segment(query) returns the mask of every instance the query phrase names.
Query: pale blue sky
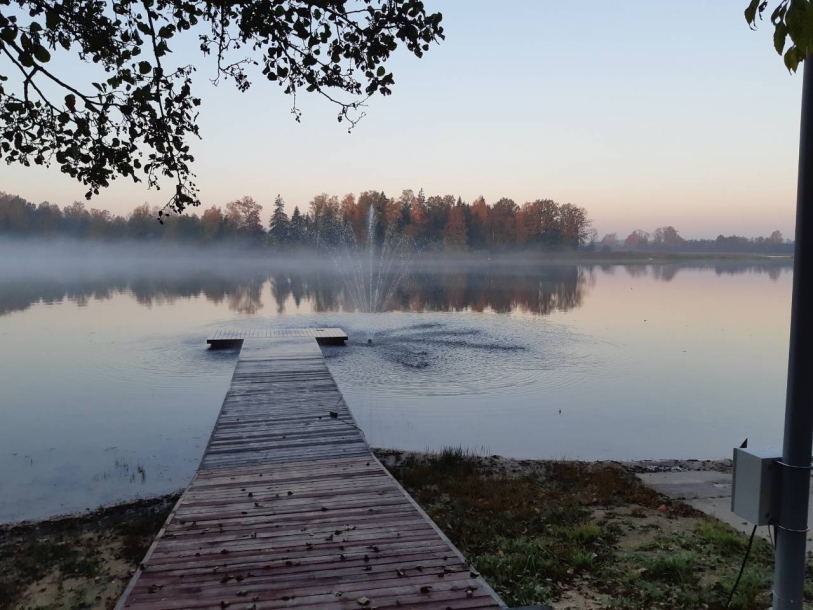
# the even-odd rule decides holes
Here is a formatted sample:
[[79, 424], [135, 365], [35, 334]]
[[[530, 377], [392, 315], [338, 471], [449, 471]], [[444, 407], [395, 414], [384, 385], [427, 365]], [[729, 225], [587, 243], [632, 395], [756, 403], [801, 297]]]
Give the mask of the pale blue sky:
[[[215, 89], [207, 82], [213, 69], [198, 58], [198, 91], [202, 96], [201, 141], [193, 143], [202, 201], [207, 206], [250, 194], [269, 211], [275, 195], [281, 192], [290, 210], [322, 192], [340, 195], [375, 188], [394, 196], [405, 188], [472, 199], [481, 194], [490, 202], [507, 195], [519, 203], [545, 197], [586, 207], [600, 234], [672, 224], [686, 237], [715, 236], [719, 233], [766, 234], [777, 228], [790, 237], [793, 227], [801, 74], [790, 76], [772, 48], [769, 22], [751, 33], [742, 16], [747, 0], [662, 2], [426, 0], [429, 7], [443, 12], [447, 39], [419, 61], [402, 52], [390, 63], [396, 78], [393, 97], [373, 99], [362, 122], [351, 135], [336, 120], [334, 107], [318, 97], [301, 95], [302, 124], [289, 115], [290, 102], [275, 85], [258, 80], [247, 94], [239, 94], [228, 82]], [[82, 198], [85, 189], [57, 171], [0, 165], [0, 188], [37, 202], [45, 199], [63, 205]], [[168, 196], [122, 180], [88, 204], [124, 214], [141, 202], [163, 203]]]

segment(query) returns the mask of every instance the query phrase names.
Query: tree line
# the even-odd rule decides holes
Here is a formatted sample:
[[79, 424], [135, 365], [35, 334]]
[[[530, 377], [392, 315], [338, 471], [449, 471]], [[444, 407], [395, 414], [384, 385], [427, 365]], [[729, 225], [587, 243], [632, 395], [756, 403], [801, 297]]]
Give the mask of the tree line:
[[590, 222], [585, 209], [569, 203], [559, 204], [549, 199], [539, 199], [520, 206], [513, 199], [503, 198], [489, 205], [482, 196], [469, 203], [451, 195], [426, 197], [422, 191], [404, 190], [398, 198], [388, 197], [384, 192], [371, 190], [341, 197], [325, 194], [315, 195], [304, 212], [296, 206], [290, 216], [286, 213], [284, 199], [277, 195], [267, 228], [262, 221], [262, 206], [249, 196], [228, 203], [223, 207], [213, 205], [203, 212], [159, 217], [159, 210], [146, 204], [138, 206], [127, 216], [115, 215], [104, 209], [87, 209], [80, 200], [64, 207], [46, 202], [36, 205], [18, 196], [0, 193], [0, 235], [29, 236], [62, 235], [80, 239], [115, 240], [163, 240], [194, 243], [238, 241], [281, 250], [305, 248], [320, 250], [337, 246], [351, 233], [357, 240], [368, 240], [370, 210], [376, 218], [373, 237], [379, 244], [387, 234], [401, 235], [413, 240], [417, 247], [438, 250], [505, 250], [517, 248], [576, 249], [589, 242]]
[[636, 228], [623, 240], [615, 233], [608, 233], [600, 239], [584, 208], [569, 203], [559, 204], [549, 199], [539, 199], [519, 205], [509, 198], [502, 198], [489, 205], [482, 196], [469, 203], [451, 195], [426, 197], [422, 191], [404, 190], [398, 198], [388, 197], [384, 192], [371, 190], [341, 197], [325, 194], [314, 196], [303, 213], [297, 205], [289, 217], [282, 196], [276, 196], [268, 225], [263, 224], [263, 207], [249, 196], [229, 202], [223, 207], [214, 205], [201, 212], [159, 217], [159, 209], [142, 204], [125, 216], [94, 208], [88, 210], [81, 200], [64, 207], [46, 202], [36, 205], [18, 196], [0, 193], [0, 236], [57, 236], [108, 241], [129, 240], [157, 240], [199, 244], [232, 243], [237, 242], [276, 250], [329, 249], [341, 244], [350, 235], [360, 241], [368, 240], [368, 219], [371, 209], [376, 219], [373, 238], [379, 244], [387, 233], [409, 238], [421, 249], [438, 251], [577, 250], [663, 252], [746, 252], [792, 254], [794, 245], [777, 230], [766, 237], [719, 236], [715, 239], [684, 239], [673, 226], [659, 227], [650, 233]]
[[616, 250], [650, 252], [685, 252], [706, 253], [710, 252], [731, 253], [752, 253], [792, 254], [794, 249], [793, 241], [785, 239], [781, 231], [775, 230], [769, 236], [747, 237], [735, 235], [725, 236], [721, 234], [714, 239], [686, 239], [679, 235], [679, 231], [672, 226], [664, 226], [656, 229], [651, 233], [638, 229], [634, 230], [623, 240], [615, 233], [608, 233], [599, 241], [594, 242], [591, 246], [611, 251]]

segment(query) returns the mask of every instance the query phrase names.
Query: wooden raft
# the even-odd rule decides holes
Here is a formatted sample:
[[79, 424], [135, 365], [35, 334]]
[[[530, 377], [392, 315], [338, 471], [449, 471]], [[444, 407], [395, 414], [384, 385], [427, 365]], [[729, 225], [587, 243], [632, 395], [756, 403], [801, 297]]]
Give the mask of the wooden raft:
[[244, 339], [234, 375], [199, 470], [177, 504], [118, 603], [117, 608], [135, 610], [258, 610], [282, 608], [359, 610], [363, 608], [440, 609], [504, 608], [503, 603], [485, 582], [470, 570], [463, 557], [375, 458], [354, 421], [330, 373], [314, 336], [278, 336]]

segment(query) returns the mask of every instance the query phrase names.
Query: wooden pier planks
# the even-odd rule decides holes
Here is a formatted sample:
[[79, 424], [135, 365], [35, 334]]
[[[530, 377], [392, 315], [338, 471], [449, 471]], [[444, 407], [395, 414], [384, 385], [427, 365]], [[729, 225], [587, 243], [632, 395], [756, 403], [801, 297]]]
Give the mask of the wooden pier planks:
[[319, 344], [342, 344], [349, 338], [341, 328], [306, 328], [302, 329], [260, 329], [244, 331], [232, 330], [218, 330], [211, 337], [207, 338], [207, 343], [214, 348], [232, 347], [239, 344], [246, 339], [251, 339], [295, 337], [302, 337], [315, 338]]
[[494, 592], [467, 567], [463, 557], [373, 456], [325, 364], [315, 337], [307, 333], [245, 339], [228, 393], [198, 471], [148, 553], [116, 607], [134, 610], [257, 610], [287, 608], [326, 610], [381, 608], [457, 610], [504, 607]]

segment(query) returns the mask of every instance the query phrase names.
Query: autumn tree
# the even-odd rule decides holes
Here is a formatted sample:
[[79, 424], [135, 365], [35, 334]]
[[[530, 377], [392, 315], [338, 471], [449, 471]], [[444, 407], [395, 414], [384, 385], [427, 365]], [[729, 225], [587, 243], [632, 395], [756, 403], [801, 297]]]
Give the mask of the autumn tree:
[[562, 245], [567, 248], [577, 249], [587, 239], [589, 230], [591, 223], [584, 208], [569, 203], [559, 206], [559, 220]]
[[387, 224], [387, 208], [389, 200], [383, 192], [372, 190], [368, 190], [359, 194], [358, 201], [359, 214], [362, 224], [361, 229], [357, 233], [363, 241], [368, 239], [368, 221], [371, 208], [375, 218], [375, 222], [373, 229], [375, 233], [374, 238], [375, 242], [380, 244], [383, 240]]
[[587, 228], [586, 235], [584, 241], [587, 245], [589, 249], [594, 250], [595, 246], [598, 241], [598, 237], [599, 233], [597, 229], [593, 227]]
[[455, 204], [455, 198], [449, 194], [445, 196], [431, 196], [426, 199], [427, 229], [427, 237], [432, 241], [442, 242], [442, 232], [448, 220], [449, 213], [451, 209]]
[[410, 223], [410, 210], [416, 199], [413, 189], [404, 189], [402, 192], [397, 201], [401, 211], [402, 222], [402, 226], [405, 227]]
[[429, 221], [425, 198], [424, 198], [422, 188], [413, 200], [409, 209], [409, 223], [405, 228], [405, 234], [409, 237], [415, 240], [418, 245], [423, 245], [425, 242], [425, 238]]
[[624, 242], [625, 247], [633, 249], [648, 246], [650, 239], [650, 235], [648, 232], [638, 229], [636, 229], [629, 234]]
[[162, 228], [162, 240], [170, 242], [186, 242], [193, 243], [202, 241], [203, 227], [201, 218], [193, 213], [189, 214], [175, 215], [167, 217]]
[[387, 231], [395, 233], [402, 233], [405, 225], [401, 203], [396, 198], [387, 198], [385, 203], [384, 222]]
[[447, 223], [443, 230], [443, 238], [444, 248], [450, 250], [465, 250], [467, 243], [467, 233], [464, 210], [465, 207], [456, 205], [450, 209]]
[[612, 248], [616, 245], [618, 238], [617, 233], [611, 232], [613, 233], [608, 233], [603, 236], [600, 243], [603, 248]]
[[518, 242], [544, 248], [556, 248], [560, 246], [561, 231], [559, 207], [555, 202], [549, 199], [539, 199], [524, 204], [517, 219]]
[[[197, 109], [202, 100], [194, 93], [196, 68], [204, 63], [173, 51], [197, 48], [215, 71], [215, 83], [230, 79], [241, 92], [249, 89], [257, 72], [292, 96], [294, 117], [301, 119], [295, 96], [304, 91], [315, 92], [338, 106], [338, 120], [352, 126], [361, 118], [362, 104], [374, 94], [390, 95], [395, 80], [384, 64], [400, 45], [419, 58], [443, 37], [441, 13], [427, 13], [421, 0], [366, 0], [362, 5], [348, 0], [241, 0], [233, 2], [170, 0], [112, 0], [108, 2], [64, 2], [60, 0], [5, 0], [0, 3], [0, 52], [9, 66], [0, 76], [0, 156], [8, 163], [58, 165], [61, 171], [86, 185], [88, 199], [119, 176], [156, 187], [164, 179], [173, 184], [167, 209], [179, 212], [198, 202], [191, 166], [193, 159], [189, 141], [200, 136]], [[101, 76], [96, 82], [85, 82], [70, 65], [75, 57], [95, 65]]]
[[673, 226], [664, 226], [656, 229], [653, 234], [652, 239], [653, 245], [667, 247], [676, 247], [681, 245], [684, 240]]
[[223, 228], [224, 216], [220, 208], [214, 205], [203, 212], [201, 221], [204, 240], [211, 241], [219, 237]]
[[88, 235], [91, 239], [102, 239], [108, 236], [108, 230], [112, 224], [113, 218], [112, 214], [108, 210], [94, 209], [89, 212]]
[[518, 205], [511, 199], [505, 198], [501, 198], [490, 208], [487, 227], [490, 247], [497, 249], [504, 249], [515, 243], [516, 233], [516, 216], [519, 209]]
[[262, 206], [249, 196], [245, 196], [240, 199], [230, 202], [226, 206], [226, 212], [225, 216], [228, 223], [228, 230], [233, 233], [241, 237], [248, 238], [258, 238], [264, 234], [261, 217]]
[[471, 247], [478, 248], [485, 247], [487, 242], [487, 233], [489, 209], [484, 198], [480, 196], [474, 200], [471, 206], [469, 229], [469, 243]]
[[[142, 240], [154, 235], [157, 225], [155, 218], [156, 211], [146, 203], [134, 208], [127, 218], [127, 236], [133, 239]], [[64, 213], [68, 214], [67, 208]]]
[[0, 193], [0, 228], [7, 232], [22, 235], [27, 234], [32, 227], [32, 216], [35, 206], [31, 203], [18, 196]]
[[323, 193], [314, 197], [309, 204], [310, 208], [309, 215], [312, 223], [311, 230], [313, 232], [314, 244], [317, 250], [324, 245], [330, 246], [336, 243], [339, 237], [340, 231], [339, 202], [337, 197]]
[[357, 204], [355, 194], [349, 193], [342, 198], [340, 205], [340, 215], [343, 222], [351, 228], [355, 235], [356, 239], [361, 239], [363, 230], [362, 214], [360, 208]]
[[37, 207], [34, 221], [34, 225], [39, 233], [46, 234], [55, 234], [61, 227], [63, 218], [62, 211], [58, 205], [47, 202], [42, 202]]
[[[89, 214], [85, 207], [84, 202], [79, 201], [75, 201], [63, 209], [63, 216], [68, 232], [76, 236], [85, 236], [86, 228], [89, 223]], [[149, 209], [148, 205], [144, 204], [144, 208]]]

